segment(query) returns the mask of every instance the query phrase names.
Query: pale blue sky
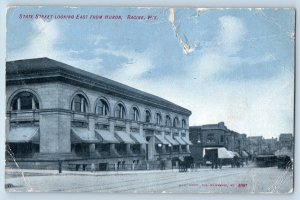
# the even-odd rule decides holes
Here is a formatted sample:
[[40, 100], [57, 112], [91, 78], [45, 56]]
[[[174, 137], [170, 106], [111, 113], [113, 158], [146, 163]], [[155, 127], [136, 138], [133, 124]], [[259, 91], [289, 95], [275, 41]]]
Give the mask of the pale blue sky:
[[[293, 10], [229, 9], [174, 9], [174, 22], [172, 26], [172, 10], [158, 8], [152, 9], [140, 8], [115, 9], [83, 8], [42, 8], [11, 8], [7, 15], [7, 60], [41, 57], [48, 57], [126, 84], [142, 90], [162, 97], [191, 110], [190, 125], [199, 125], [224, 121], [229, 128], [250, 135], [262, 135], [266, 137], [277, 137], [281, 132], [293, 132], [293, 120], [294, 38], [295, 14]], [[49, 14], [58, 15], [62, 14], [113, 15], [121, 15], [123, 20], [31, 20], [19, 19], [20, 13], [27, 14]], [[158, 20], [150, 21], [145, 20], [139, 21], [126, 19], [128, 14], [133, 15], [153, 15], [158, 16]], [[184, 51], [184, 45], [188, 45], [188, 51]]]

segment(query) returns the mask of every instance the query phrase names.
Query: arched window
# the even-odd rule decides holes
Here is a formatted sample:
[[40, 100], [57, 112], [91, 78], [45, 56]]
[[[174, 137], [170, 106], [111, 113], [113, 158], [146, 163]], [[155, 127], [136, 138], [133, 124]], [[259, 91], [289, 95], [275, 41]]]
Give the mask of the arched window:
[[125, 107], [120, 103], [119, 103], [116, 108], [115, 111], [115, 117], [117, 118], [124, 119], [125, 117]]
[[134, 121], [138, 121], [139, 119], [139, 112], [137, 108], [135, 107], [133, 107], [131, 111], [131, 119]]
[[32, 110], [39, 109], [39, 103], [37, 99], [32, 93], [26, 91], [18, 93], [18, 94], [14, 97], [12, 101], [11, 108], [13, 111], [22, 110]]
[[170, 116], [168, 115], [167, 114], [166, 119], [165, 125], [167, 126], [171, 126], [172, 125]]
[[107, 116], [109, 113], [109, 109], [108, 104], [105, 100], [101, 99], [97, 102], [96, 107], [96, 114], [98, 115]]
[[87, 112], [88, 108], [88, 104], [86, 99], [82, 94], [78, 94], [73, 98], [72, 103], [72, 110], [76, 112], [85, 112], [83, 113]]
[[179, 122], [177, 117], [175, 117], [173, 121], [173, 127], [178, 127], [178, 124]]
[[186, 128], [186, 123], [185, 119], [182, 119], [182, 128]]
[[161, 125], [162, 117], [160, 113], [156, 113], [156, 123], [157, 125]]
[[146, 110], [146, 114], [145, 121], [148, 123], [152, 122], [151, 121], [151, 115], [150, 111]]

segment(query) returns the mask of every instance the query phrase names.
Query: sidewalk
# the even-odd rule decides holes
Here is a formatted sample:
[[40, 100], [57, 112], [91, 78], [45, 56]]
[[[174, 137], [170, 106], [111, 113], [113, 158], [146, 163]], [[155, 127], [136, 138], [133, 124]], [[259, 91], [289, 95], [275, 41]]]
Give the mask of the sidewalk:
[[[122, 171], [97, 171], [93, 172], [89, 171], [64, 171], [63, 170], [61, 174], [56, 170], [48, 170], [28, 169], [10, 169], [6, 168], [4, 172], [8, 175], [14, 175], [24, 173], [25, 176], [29, 176], [42, 175], [47, 176], [52, 175], [84, 175], [91, 176], [91, 175], [96, 176], [100, 176], [121, 175], [142, 174], [151, 173], [167, 173], [178, 172], [179, 174], [179, 170], [177, 169], [156, 170], [142, 170]], [[229, 169], [233, 169], [229, 166], [225, 166], [221, 168], [223, 169], [213, 169], [204, 167], [202, 168], [198, 168], [193, 170], [189, 169], [187, 173], [193, 172], [204, 171], [217, 171]]]

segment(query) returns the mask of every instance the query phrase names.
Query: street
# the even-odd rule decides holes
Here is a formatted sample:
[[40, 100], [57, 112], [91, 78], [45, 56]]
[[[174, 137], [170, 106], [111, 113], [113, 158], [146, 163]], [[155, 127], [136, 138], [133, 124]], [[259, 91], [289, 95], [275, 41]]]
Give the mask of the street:
[[150, 171], [135, 171], [113, 172], [69, 172], [65, 171], [59, 175], [57, 171], [45, 170], [32, 170], [6, 169], [6, 184], [10, 186], [6, 190], [10, 192], [92, 192], [115, 193], [287, 193], [293, 191], [293, 172], [288, 170], [282, 170], [275, 168], [257, 168], [253, 167], [235, 168], [225, 167], [221, 169], [200, 168], [195, 171], [189, 171], [185, 173], [179, 173], [178, 170]]

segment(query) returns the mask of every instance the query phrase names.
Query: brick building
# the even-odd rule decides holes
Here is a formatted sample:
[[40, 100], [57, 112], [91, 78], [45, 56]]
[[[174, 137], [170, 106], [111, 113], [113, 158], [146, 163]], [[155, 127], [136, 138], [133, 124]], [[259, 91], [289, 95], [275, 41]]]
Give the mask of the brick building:
[[293, 149], [294, 145], [294, 138], [292, 133], [283, 133], [279, 135], [279, 139], [278, 146], [279, 149], [286, 148], [287, 150], [292, 152], [294, 148]]
[[44, 158], [51, 159], [86, 158], [97, 159], [107, 163], [136, 163], [144, 161], [169, 160], [174, 157], [181, 157], [190, 155], [189, 148], [189, 121], [190, 111], [173, 103], [161, 98], [111, 80], [73, 67], [48, 58], [31, 59], [6, 62], [6, 83], [7, 113], [6, 128], [7, 160], [12, 157], [26, 159], [40, 159]]
[[270, 138], [268, 139], [264, 139], [263, 142], [262, 150], [262, 154], [274, 154], [278, 149], [278, 142], [277, 138]]
[[246, 134], [241, 134], [231, 130], [227, 128], [223, 122], [216, 124], [210, 124], [199, 126], [191, 126], [189, 129], [190, 137], [189, 137], [193, 145], [190, 146], [191, 154], [196, 160], [203, 160], [204, 151], [205, 149], [220, 148], [225, 147], [227, 150], [238, 153], [240, 155], [245, 155], [246, 152], [247, 138]]
[[248, 139], [248, 143], [247, 147], [248, 151], [251, 155], [255, 157], [255, 156], [260, 155], [262, 154], [263, 138], [262, 136], [249, 136]]

